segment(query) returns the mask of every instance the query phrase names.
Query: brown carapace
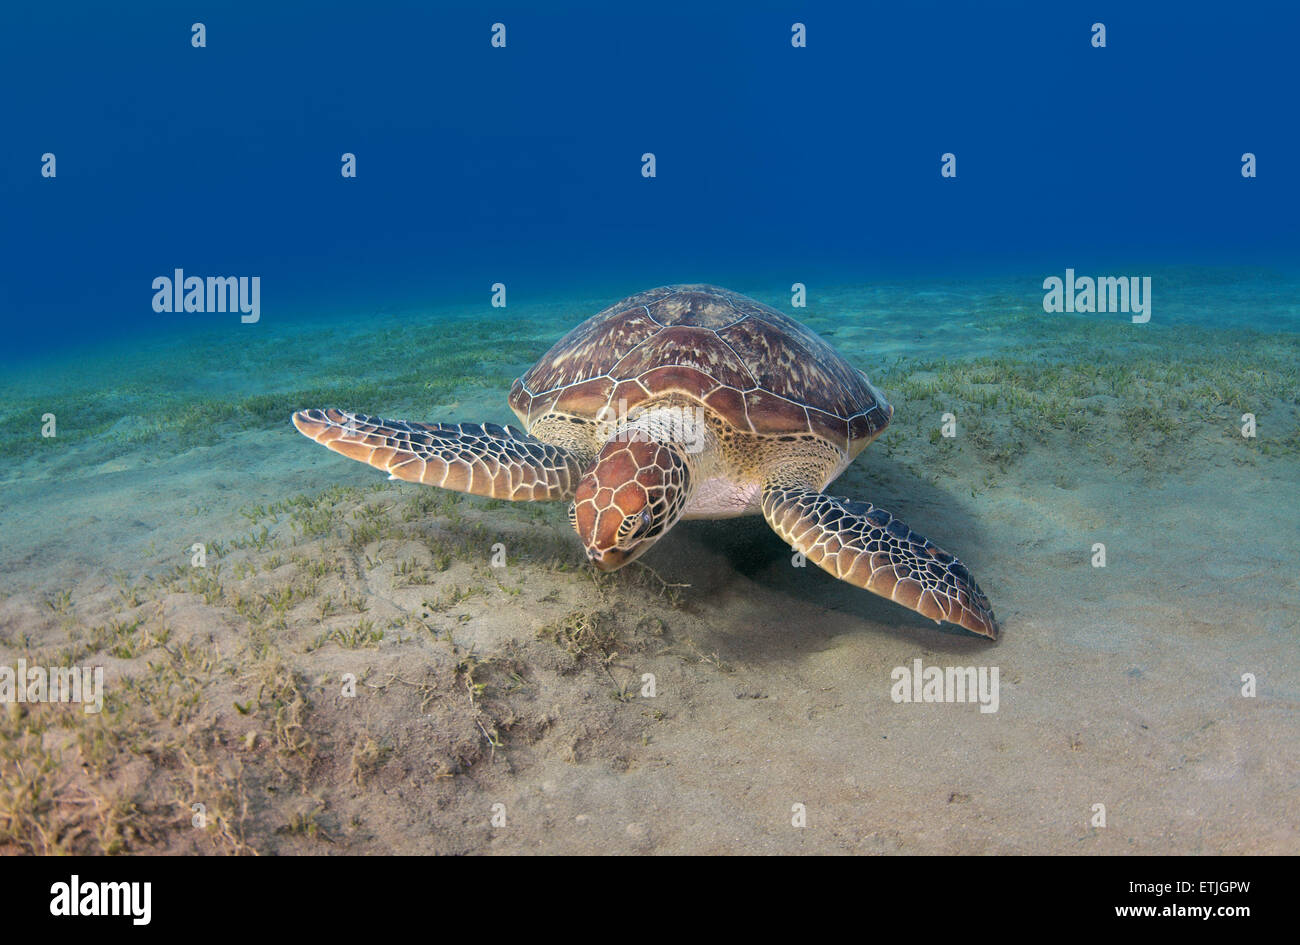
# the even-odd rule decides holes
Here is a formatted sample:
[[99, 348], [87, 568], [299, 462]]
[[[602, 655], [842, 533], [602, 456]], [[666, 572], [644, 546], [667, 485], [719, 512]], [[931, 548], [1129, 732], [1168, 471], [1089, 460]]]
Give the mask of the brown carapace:
[[825, 494], [824, 490], [889, 423], [893, 410], [876, 388], [822, 339], [790, 317], [744, 296], [711, 286], [677, 286], [651, 290], [613, 305], [572, 330], [511, 388], [509, 402], [525, 430], [507, 426], [391, 421], [335, 409], [300, 410], [292, 419], [302, 433], [333, 450], [383, 470], [394, 478], [508, 500], [570, 500], [569, 517], [595, 567], [609, 571], [634, 560], [682, 518], [719, 518], [761, 513], [783, 541], [831, 574], [931, 617], [995, 639], [999, 630], [989, 602], [962, 563], [879, 507]]

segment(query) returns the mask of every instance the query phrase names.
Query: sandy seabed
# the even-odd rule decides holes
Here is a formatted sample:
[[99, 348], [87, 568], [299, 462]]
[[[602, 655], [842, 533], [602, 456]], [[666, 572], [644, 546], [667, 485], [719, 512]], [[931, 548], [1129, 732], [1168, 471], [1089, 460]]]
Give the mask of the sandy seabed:
[[[0, 849], [7, 852], [426, 853], [1300, 853], [1300, 589], [1297, 585], [1300, 335], [1239, 314], [1259, 302], [1222, 295], [1223, 318], [1190, 318], [1191, 299], [1165, 294], [1168, 320], [1135, 327], [1114, 316], [1048, 316], [1015, 286], [837, 288], [795, 313], [870, 375], [896, 404], [894, 423], [829, 491], [882, 505], [965, 561], [993, 602], [1004, 630], [997, 644], [935, 624], [793, 559], [760, 518], [681, 523], [638, 564], [608, 576], [589, 570], [560, 504], [507, 504], [394, 482], [307, 442], [287, 422], [294, 407], [339, 406], [404, 419], [506, 421], [508, 383], [568, 327], [616, 297], [523, 307], [511, 318], [450, 312], [435, 324], [407, 312], [261, 329], [232, 358], [219, 330], [15, 370], [6, 384], [0, 481], [0, 665], [104, 667], [104, 711], [38, 703], [0, 705]], [[896, 703], [892, 673], [922, 665], [998, 668], [999, 705]], [[39, 436], [46, 411], [58, 417], [57, 437]], [[1257, 437], [1241, 436], [1241, 414], [1256, 416]], [[956, 437], [939, 433], [943, 412], [956, 415]], [[1215, 297], [1199, 285], [1195, 304], [1214, 312]]]

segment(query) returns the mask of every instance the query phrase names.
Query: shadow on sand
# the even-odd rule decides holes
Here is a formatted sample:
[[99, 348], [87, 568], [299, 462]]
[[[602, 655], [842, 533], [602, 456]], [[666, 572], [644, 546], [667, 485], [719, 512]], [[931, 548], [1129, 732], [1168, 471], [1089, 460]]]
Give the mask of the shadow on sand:
[[[893, 602], [838, 580], [810, 562], [806, 567], [793, 567], [791, 552], [759, 515], [726, 520], [682, 522], [671, 537], [649, 555], [649, 563], [666, 578], [691, 582], [700, 596], [726, 591], [748, 595], [760, 594], [763, 604], [777, 611], [773, 620], [743, 629], [748, 639], [737, 642], [747, 659], [782, 658], [829, 640], [846, 629], [843, 621], [827, 616], [815, 620], [817, 613], [843, 614], [869, 631], [868, 623], [928, 649], [957, 654], [987, 650], [992, 642], [949, 624], [940, 625]], [[990, 531], [978, 516], [978, 500], [963, 501], [954, 493], [920, 479], [889, 458], [875, 457], [875, 462], [855, 466], [829, 487], [828, 492], [872, 503], [901, 516], [911, 526], [966, 562], [979, 581], [982, 575], [979, 564]], [[731, 627], [726, 635], [732, 637], [737, 628]], [[996, 610], [999, 599], [990, 594]]]

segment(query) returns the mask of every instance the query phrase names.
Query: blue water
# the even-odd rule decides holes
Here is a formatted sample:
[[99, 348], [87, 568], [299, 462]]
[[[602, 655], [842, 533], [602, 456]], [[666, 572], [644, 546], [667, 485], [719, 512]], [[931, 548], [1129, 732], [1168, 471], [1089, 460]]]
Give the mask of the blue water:
[[[1292, 4], [1084, 3], [900, 4], [667, 3], [612, 9], [603, 4], [376, 3], [215, 4], [196, 10], [150, 1], [123, 5], [55, 3], [6, 8], [0, 33], [0, 80], [8, 91], [0, 140], [0, 307], [8, 341], [0, 358], [26, 358], [83, 341], [171, 331], [226, 316], [155, 314], [151, 281], [180, 267], [190, 274], [260, 276], [264, 320], [480, 300], [500, 280], [516, 299], [577, 292], [620, 295], [671, 281], [787, 286], [793, 281], [857, 283], [928, 274], [949, 279], [1003, 272], [1127, 271], [1160, 265], [1292, 264], [1299, 256], [1295, 40], [1300, 13]], [[808, 48], [791, 48], [791, 22], [807, 23]], [[1258, 155], [1258, 179], [1241, 178], [1242, 152]], [[957, 155], [957, 179], [939, 177], [940, 154]], [[207, 48], [190, 47], [190, 24], [207, 24]], [[490, 24], [506, 23], [507, 48], [490, 47]], [[1107, 24], [1107, 48], [1091, 48], [1089, 26]], [[358, 178], [340, 177], [342, 153], [357, 155]], [[657, 178], [640, 176], [642, 153], [656, 154]], [[43, 153], [56, 154], [57, 178], [40, 177]]]
[[[0, 665], [108, 661], [109, 730], [65, 706], [0, 716], [0, 754], [69, 787], [31, 789], [0, 771], [0, 797], [53, 809], [19, 818], [0, 808], [0, 848], [203, 852], [221, 841], [190, 828], [191, 802], [248, 795], [248, 845], [271, 852], [536, 852], [1297, 853], [1300, 669], [1294, 483], [1300, 480], [1300, 198], [1296, 5], [1165, 3], [421, 3], [9, 3], [0, 26]], [[967, 564], [1004, 625], [998, 644], [930, 621], [802, 562], [760, 516], [679, 524], [633, 568], [596, 580], [561, 502], [506, 503], [403, 483], [306, 440], [288, 421], [292, 411], [328, 406], [412, 421], [518, 422], [505, 402], [511, 383], [579, 321], [647, 287], [690, 281], [726, 286], [795, 316], [871, 377], [895, 408], [889, 429], [833, 483], [832, 493], [885, 508]], [[925, 663], [1001, 667], [1004, 709], [895, 704], [890, 669]], [[1077, 276], [1151, 278], [1151, 322], [1134, 326], [1128, 312], [1044, 312], [1044, 279]], [[154, 312], [154, 279], [174, 273], [260, 279], [260, 314]], [[570, 666], [558, 631], [576, 614], [618, 631], [617, 653]], [[657, 673], [661, 712], [610, 691]], [[283, 746], [298, 710], [326, 765]], [[354, 711], [330, 687], [371, 666]], [[812, 830], [788, 828], [791, 799], [810, 804]], [[507, 803], [511, 830], [487, 831], [485, 811]], [[1112, 806], [1113, 829], [1088, 827], [1093, 801]], [[303, 830], [303, 811], [324, 812], [320, 842]], [[196, 715], [169, 694], [181, 670]], [[1243, 673], [1260, 679], [1259, 699], [1238, 696]], [[790, 47], [794, 21], [807, 24], [808, 48]], [[193, 21], [207, 25], [207, 48], [189, 45]], [[1258, 178], [1242, 178], [1242, 153], [1257, 155]], [[943, 153], [956, 154], [957, 178], [939, 176]], [[343, 153], [356, 154], [358, 178], [340, 176]], [[507, 48], [489, 45], [495, 21], [506, 23]], [[1107, 48], [1090, 46], [1095, 21], [1107, 24]]]

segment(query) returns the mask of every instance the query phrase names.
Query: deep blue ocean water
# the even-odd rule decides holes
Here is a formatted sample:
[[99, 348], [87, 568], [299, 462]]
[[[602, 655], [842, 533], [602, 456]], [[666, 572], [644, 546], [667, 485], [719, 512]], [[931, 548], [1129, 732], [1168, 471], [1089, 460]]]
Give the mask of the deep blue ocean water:
[[[188, 275], [260, 276], [263, 320], [309, 319], [403, 305], [427, 310], [486, 297], [492, 282], [506, 283], [512, 300], [607, 292], [613, 298], [667, 282], [865, 284], [897, 278], [1061, 274], [1066, 267], [1120, 274], [1161, 266], [1293, 266], [1300, 257], [1300, 138], [1294, 118], [1299, 12], [1294, 4], [1100, 3], [658, 3], [651, 5], [475, 3], [214, 3], [195, 9], [147, 1], [128, 4], [52, 3], [6, 8], [0, 33], [0, 78], [6, 91], [0, 145], [0, 302], [7, 359], [41, 357], [77, 343], [228, 321], [235, 347], [239, 321], [217, 314], [155, 314], [151, 280], [181, 267]], [[1241, 154], [1257, 154], [1258, 178], [1242, 179]], [[791, 47], [792, 23], [806, 23], [807, 48]], [[356, 154], [357, 178], [340, 176], [342, 153]], [[940, 177], [942, 153], [956, 155], [957, 178]], [[1091, 46], [1091, 24], [1106, 24], [1106, 48]], [[56, 155], [57, 178], [41, 177], [42, 154]], [[193, 22], [206, 24], [206, 48], [191, 47]], [[506, 48], [492, 48], [492, 23], [506, 24]], [[641, 176], [643, 153], [656, 154], [656, 178]]]
[[[110, 712], [79, 728], [75, 706], [1, 713], [0, 764], [0, 851], [190, 852], [250, 847], [270, 853], [499, 852], [1297, 853], [1300, 849], [1300, 594], [1294, 564], [1300, 533], [1300, 254], [1297, 5], [1116, 2], [387, 3], [49, 2], [0, 10], [0, 665], [107, 661]], [[1005, 632], [994, 645], [808, 566], [760, 517], [684, 523], [608, 584], [591, 570], [561, 502], [508, 503], [405, 483], [304, 439], [290, 414], [326, 406], [414, 421], [510, 423], [509, 385], [580, 319], [657, 284], [725, 285], [796, 316], [873, 379], [896, 409], [889, 428], [827, 490], [889, 511], [963, 561], [991, 601]], [[897, 703], [891, 668], [919, 665], [1001, 670], [1003, 709]], [[187, 275], [259, 279], [260, 321], [229, 312], [155, 312], [155, 278]], [[1150, 278], [1150, 323], [1132, 325], [1129, 312], [1044, 312], [1044, 279]], [[219, 808], [247, 796], [238, 842], [191, 829], [192, 799]], [[662, 681], [653, 718], [633, 691], [646, 670]], [[351, 673], [367, 681], [354, 710], [331, 687]], [[808, 801], [812, 830], [791, 830], [791, 800]], [[509, 831], [484, 822], [497, 801], [510, 806]], [[571, 644], [587, 632], [601, 644], [579, 661]], [[807, 48], [791, 47], [793, 23], [806, 24]], [[490, 305], [492, 284], [506, 285], [508, 307]], [[1114, 827], [1089, 819], [1105, 803]]]

